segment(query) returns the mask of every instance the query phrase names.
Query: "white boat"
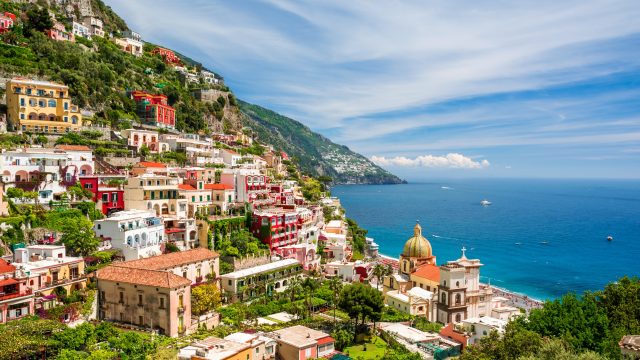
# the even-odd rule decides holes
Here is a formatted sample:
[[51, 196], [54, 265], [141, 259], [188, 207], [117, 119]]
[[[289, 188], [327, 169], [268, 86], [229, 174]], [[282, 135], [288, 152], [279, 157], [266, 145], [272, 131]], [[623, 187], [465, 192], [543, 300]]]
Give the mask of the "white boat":
[[483, 206], [487, 206], [491, 205], [491, 202], [485, 199], [483, 200], [479, 203]]
[[607, 240], [609, 241], [613, 241], [613, 237], [609, 235], [608, 237], [607, 235]]

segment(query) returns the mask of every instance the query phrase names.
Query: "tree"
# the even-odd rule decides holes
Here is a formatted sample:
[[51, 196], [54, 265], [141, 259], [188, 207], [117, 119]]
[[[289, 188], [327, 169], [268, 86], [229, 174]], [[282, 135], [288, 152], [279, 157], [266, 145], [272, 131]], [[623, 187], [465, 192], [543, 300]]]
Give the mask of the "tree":
[[353, 338], [350, 332], [345, 329], [341, 329], [333, 332], [331, 334], [335, 341], [335, 348], [341, 351], [345, 348], [351, 345]]
[[53, 21], [50, 16], [47, 8], [43, 7], [33, 7], [26, 12], [27, 18], [25, 25], [26, 30], [27, 28], [27, 34], [29, 34], [29, 30], [40, 32], [53, 28]]
[[334, 322], [334, 326], [336, 322], [336, 309], [338, 304], [340, 292], [341, 292], [343, 285], [342, 281], [339, 277], [335, 276], [329, 280], [329, 286], [333, 293], [332, 299]]
[[70, 251], [75, 254], [85, 256], [90, 254], [96, 250], [99, 244], [99, 242], [95, 235], [92, 222], [81, 216], [76, 222], [68, 222], [63, 225], [62, 228], [63, 235], [61, 237], [61, 241], [66, 247]]
[[389, 271], [389, 267], [387, 267], [379, 263], [377, 263], [374, 268], [373, 270], [373, 274], [377, 281], [376, 285], [376, 289], [379, 289], [379, 286], [382, 279], [386, 276], [391, 275]]
[[6, 189], [6, 196], [9, 198], [17, 198], [19, 199], [24, 197], [24, 190], [20, 188], [11, 187], [11, 188]]
[[358, 321], [363, 325], [368, 320], [375, 322], [381, 318], [382, 312], [384, 305], [382, 294], [377, 290], [367, 285], [360, 283], [347, 285], [342, 289], [338, 306], [343, 310], [348, 313], [351, 318], [354, 319], [354, 336], [357, 335]]
[[306, 309], [307, 309], [309, 318], [311, 316], [312, 308], [312, 298], [313, 300], [315, 290], [317, 290], [320, 284], [316, 278], [308, 277], [303, 280], [301, 285], [303, 290], [305, 290]]
[[149, 156], [150, 152], [150, 150], [146, 144], [143, 144], [140, 148], [139, 152], [142, 157], [145, 158]]
[[221, 301], [221, 296], [219, 290], [215, 284], [203, 284], [192, 288], [191, 297], [192, 305], [192, 313], [195, 315], [201, 315], [214, 310], [220, 305]]

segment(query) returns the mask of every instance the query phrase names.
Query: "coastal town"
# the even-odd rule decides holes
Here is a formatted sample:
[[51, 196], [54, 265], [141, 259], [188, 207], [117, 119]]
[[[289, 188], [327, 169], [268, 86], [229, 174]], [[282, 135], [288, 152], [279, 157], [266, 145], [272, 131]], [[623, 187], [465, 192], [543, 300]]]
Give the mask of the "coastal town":
[[[230, 126], [236, 100], [219, 74], [189, 64], [171, 50], [147, 43], [134, 31], [109, 32], [88, 1], [59, 1], [60, 7], [43, 15], [30, 7], [30, 14], [5, 11], [0, 16], [0, 33], [7, 34], [31, 16], [50, 16], [51, 26], [41, 32], [46, 41], [76, 43], [95, 53], [87, 42], [99, 38], [131, 59], [152, 57], [174, 74], [195, 101], [217, 112], [221, 119], [208, 119], [207, 131], [190, 131], [180, 124], [180, 111], [172, 93], [164, 93], [164, 83], [157, 84], [151, 69], [147, 75], [154, 86], [121, 89], [117, 95], [134, 110], [108, 123], [98, 109], [79, 101], [72, 84], [33, 74], [3, 74], [0, 123], [0, 359], [54, 358], [71, 359], [283, 359], [443, 359], [459, 357], [486, 338], [503, 336], [511, 323], [543, 308], [543, 302], [481, 282], [482, 259], [467, 258], [467, 249], [462, 246], [456, 259], [435, 259], [439, 249], [433, 248], [421, 223], [407, 220], [404, 244], [398, 244], [399, 258], [381, 255], [378, 244], [352, 219], [337, 197], [331, 196], [332, 177], [303, 173], [295, 156], [259, 138], [249, 126]], [[355, 177], [369, 165], [364, 161], [351, 164], [335, 152], [322, 155], [339, 163], [340, 170]], [[626, 335], [620, 342], [621, 351], [640, 357], [639, 337]]]

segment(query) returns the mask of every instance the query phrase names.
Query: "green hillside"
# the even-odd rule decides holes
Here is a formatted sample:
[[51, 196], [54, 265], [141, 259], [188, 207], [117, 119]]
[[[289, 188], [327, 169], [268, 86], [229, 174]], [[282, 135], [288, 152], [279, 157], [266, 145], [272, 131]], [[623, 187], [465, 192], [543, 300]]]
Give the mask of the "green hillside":
[[[60, 82], [68, 85], [74, 102], [82, 108], [93, 112], [92, 123], [108, 124], [113, 128], [128, 128], [138, 120], [134, 102], [126, 95], [129, 90], [142, 90], [166, 95], [170, 105], [176, 109], [176, 128], [181, 131], [204, 134], [241, 131], [243, 126], [250, 126], [262, 142], [271, 144], [296, 158], [303, 171], [311, 175], [329, 175], [338, 183], [399, 183], [401, 180], [345, 147], [333, 143], [300, 123], [263, 108], [242, 103], [242, 115], [234, 95], [226, 85], [211, 85], [203, 82], [189, 83], [176, 71], [151, 52], [156, 46], [150, 43], [144, 44], [144, 55], [137, 57], [124, 52], [108, 38], [95, 37], [91, 40], [76, 36], [76, 43], [49, 40], [42, 32], [53, 25], [52, 14], [70, 30], [72, 17], [79, 17], [76, 7], [58, 7], [55, 2], [23, 3], [16, 3], [0, 0], [0, 11], [12, 11], [21, 19], [11, 30], [0, 35], [0, 77], [9, 78], [19, 75], [27, 77]], [[129, 27], [122, 19], [100, 0], [90, 0], [94, 13], [104, 21], [106, 33], [118, 34]], [[213, 89], [221, 91], [218, 100], [206, 103], [197, 100], [192, 93], [199, 89]], [[202, 66], [200, 62], [180, 54], [186, 66], [197, 72]], [[3, 95], [4, 84], [0, 84], [0, 96]], [[71, 5], [80, 0], [70, 0]]]
[[276, 148], [284, 151], [290, 156], [296, 159], [302, 171], [315, 176], [320, 175], [331, 176], [336, 183], [363, 184], [394, 184], [403, 183], [401, 179], [376, 165], [363, 156], [352, 151], [348, 147], [336, 144], [325, 137], [312, 131], [306, 126], [299, 122], [262, 107], [239, 101], [240, 110], [246, 115], [245, 124], [253, 129], [254, 133], [260, 141], [271, 144]]

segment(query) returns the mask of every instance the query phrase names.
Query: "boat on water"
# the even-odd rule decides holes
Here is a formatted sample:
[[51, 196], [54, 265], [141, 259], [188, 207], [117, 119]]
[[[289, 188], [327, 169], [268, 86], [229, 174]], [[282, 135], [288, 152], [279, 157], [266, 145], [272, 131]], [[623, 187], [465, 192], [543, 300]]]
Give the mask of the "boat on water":
[[607, 237], [608, 242], [609, 241], [613, 241], [613, 237], [610, 235], [608, 236]]
[[544, 245], [548, 245], [550, 242], [546, 240], [542, 240], [544, 241], [540, 241], [540, 244]]
[[483, 206], [487, 206], [491, 205], [491, 202], [485, 199], [483, 200], [479, 203]]

